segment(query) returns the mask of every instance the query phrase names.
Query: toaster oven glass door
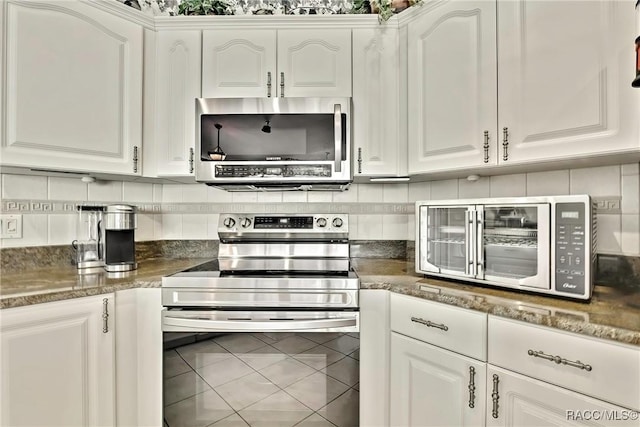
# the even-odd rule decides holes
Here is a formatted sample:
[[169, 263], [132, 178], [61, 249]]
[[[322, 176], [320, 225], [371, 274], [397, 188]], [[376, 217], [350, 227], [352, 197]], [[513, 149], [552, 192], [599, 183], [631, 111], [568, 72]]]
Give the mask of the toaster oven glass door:
[[421, 271], [436, 273], [445, 276], [468, 278], [495, 284], [530, 287], [546, 289], [550, 289], [550, 204], [535, 204], [493, 205], [458, 205], [448, 206], [426, 205], [420, 207], [419, 252], [419, 267]]
[[478, 272], [480, 277], [491, 282], [548, 289], [550, 288], [549, 262], [550, 258], [550, 206], [546, 204], [524, 204], [518, 205], [482, 206], [478, 212], [478, 240], [481, 244], [478, 262], [482, 267]]
[[474, 211], [473, 206], [422, 206], [421, 211], [421, 235], [426, 237], [421, 240], [421, 252], [420, 266], [421, 270], [457, 276], [474, 276], [472, 269], [474, 241], [475, 236], [471, 229], [470, 215]]

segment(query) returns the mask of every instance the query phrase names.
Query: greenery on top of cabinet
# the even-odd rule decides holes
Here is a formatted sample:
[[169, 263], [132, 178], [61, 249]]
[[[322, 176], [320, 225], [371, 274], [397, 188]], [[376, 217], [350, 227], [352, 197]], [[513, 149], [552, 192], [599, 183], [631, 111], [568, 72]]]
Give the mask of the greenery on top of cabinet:
[[268, 3], [261, 0], [179, 0], [175, 1], [161, 0], [120, 0], [125, 4], [154, 15], [275, 15], [354, 14], [378, 14], [380, 21], [385, 21], [395, 14], [415, 4], [419, 4], [423, 0], [284, 0], [276, 0]]

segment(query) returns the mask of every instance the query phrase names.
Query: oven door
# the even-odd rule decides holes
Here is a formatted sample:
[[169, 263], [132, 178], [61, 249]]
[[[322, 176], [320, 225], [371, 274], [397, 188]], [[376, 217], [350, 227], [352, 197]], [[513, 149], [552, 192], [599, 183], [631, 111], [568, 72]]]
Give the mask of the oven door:
[[162, 314], [164, 337], [163, 388], [163, 417], [165, 426], [216, 426], [220, 425], [257, 426], [271, 425], [276, 426], [308, 425], [359, 426], [359, 336], [357, 332], [359, 321], [358, 312], [316, 312], [218, 311], [165, 309]]
[[164, 332], [359, 332], [359, 313], [355, 311], [232, 311], [169, 309], [162, 310], [162, 327]]

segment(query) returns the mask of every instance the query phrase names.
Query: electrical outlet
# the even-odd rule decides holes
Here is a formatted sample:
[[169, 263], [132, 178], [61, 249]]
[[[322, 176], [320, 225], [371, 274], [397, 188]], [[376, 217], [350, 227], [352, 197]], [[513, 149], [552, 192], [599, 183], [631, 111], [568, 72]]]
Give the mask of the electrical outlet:
[[22, 215], [6, 214], [2, 214], [0, 217], [0, 238], [12, 239], [17, 238], [22, 238]]

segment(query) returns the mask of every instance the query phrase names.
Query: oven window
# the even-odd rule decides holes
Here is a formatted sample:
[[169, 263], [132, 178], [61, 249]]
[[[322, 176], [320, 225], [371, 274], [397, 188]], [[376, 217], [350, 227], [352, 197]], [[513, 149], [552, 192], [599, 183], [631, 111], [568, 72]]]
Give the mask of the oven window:
[[262, 333], [199, 334], [179, 333], [165, 333], [164, 368], [164, 414], [165, 426], [277, 426], [312, 425], [359, 426], [359, 333]]
[[[211, 160], [207, 154], [214, 151], [218, 144], [218, 135], [221, 150], [226, 154], [225, 161], [335, 161], [334, 114], [238, 114], [222, 115], [201, 115], [201, 156], [203, 160]], [[342, 160], [346, 160], [346, 115], [342, 114]], [[215, 125], [221, 125], [220, 130]]]
[[513, 206], [505, 206], [485, 207], [484, 239], [485, 261], [485, 273], [489, 275], [515, 279], [537, 276], [538, 272], [538, 211], [536, 205], [515, 205]]

